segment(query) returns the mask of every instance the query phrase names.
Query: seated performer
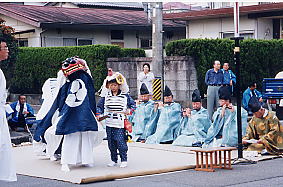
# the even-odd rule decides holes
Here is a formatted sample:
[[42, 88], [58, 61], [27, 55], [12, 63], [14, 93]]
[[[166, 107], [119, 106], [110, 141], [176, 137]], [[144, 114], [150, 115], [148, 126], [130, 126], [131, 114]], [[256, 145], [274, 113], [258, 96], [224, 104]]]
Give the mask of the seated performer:
[[253, 117], [248, 124], [246, 134], [243, 139], [243, 143], [248, 145], [248, 150], [261, 152], [261, 154], [278, 154], [283, 153], [283, 126], [280, 124], [278, 119], [273, 111], [269, 111], [261, 107], [261, 105], [257, 98], [254, 95], [249, 102], [249, 107], [253, 113]]
[[182, 146], [186, 146], [201, 147], [206, 137], [207, 133], [208, 130], [211, 124], [208, 114], [207, 109], [203, 108], [202, 105], [201, 98], [199, 90], [195, 89], [192, 95], [192, 104], [193, 108], [192, 112], [189, 108], [186, 109], [186, 113], [184, 117], [182, 119], [180, 128], [177, 139], [173, 142], [173, 145]]
[[105, 120], [106, 130], [108, 143], [108, 147], [110, 151], [111, 157], [111, 162], [107, 165], [110, 167], [116, 166], [118, 161], [118, 156], [117, 149], [121, 158], [121, 163], [120, 167], [122, 168], [127, 167], [127, 153], [128, 149], [126, 131], [124, 127], [124, 121], [126, 117], [130, 112], [130, 110], [135, 110], [135, 103], [133, 99], [127, 93], [128, 89], [126, 79], [118, 72], [107, 78], [106, 87], [108, 91], [105, 97], [101, 98], [97, 106], [97, 116], [99, 121], [106, 119]]
[[[224, 147], [229, 146], [233, 147], [237, 146], [238, 142], [237, 123], [237, 107], [232, 105], [231, 100], [231, 93], [228, 87], [221, 87], [219, 90], [219, 102], [220, 106], [217, 110], [213, 115], [213, 122], [209, 129], [207, 133], [207, 138], [205, 139], [203, 147], [220, 147], [220, 146]], [[242, 122], [242, 134], [245, 134], [246, 129], [247, 125], [247, 115], [248, 115], [246, 110], [242, 108], [241, 110]]]
[[[13, 110], [13, 113], [11, 113], [12, 117], [11, 115], [12, 118], [8, 120], [8, 123], [11, 129], [12, 130], [16, 130], [17, 127], [21, 127], [26, 129], [26, 123], [27, 125], [26, 118], [29, 117], [34, 117], [34, 111], [32, 107], [26, 101], [26, 96], [24, 95], [19, 95], [18, 99], [19, 100], [11, 104], [10, 105]], [[31, 125], [33, 124], [28, 124], [29, 127], [33, 126]]]
[[160, 102], [158, 105], [158, 109], [160, 113], [159, 118], [157, 124], [156, 130], [154, 134], [148, 137], [145, 143], [150, 144], [168, 143], [172, 143], [176, 138], [176, 132], [180, 124], [181, 118], [181, 105], [177, 103], [173, 102], [173, 96], [171, 91], [168, 86], [165, 86], [164, 99], [164, 104]]
[[62, 63], [62, 71], [66, 78], [65, 81], [61, 80], [60, 86], [54, 102], [49, 111], [39, 123], [35, 131], [34, 140], [37, 142], [42, 142], [47, 144], [46, 149], [46, 153], [50, 158], [51, 160], [55, 160], [54, 155], [57, 149], [62, 146], [61, 157], [62, 171], [69, 171], [69, 166], [81, 164], [87, 166], [92, 166], [94, 162], [93, 147], [101, 142], [103, 137], [97, 132], [98, 130], [97, 122], [94, 114], [96, 113], [95, 92], [92, 78], [88, 69], [85, 61], [76, 57], [68, 58]]
[[142, 141], [146, 140], [146, 138], [154, 133], [156, 128], [156, 124], [157, 120], [156, 116], [159, 113], [154, 111], [154, 101], [150, 100], [149, 90], [147, 88], [145, 83], [144, 82], [141, 86], [140, 91], [140, 98], [141, 100], [137, 102], [137, 107], [133, 115], [132, 121], [133, 125], [133, 134], [132, 132], [133, 141]]

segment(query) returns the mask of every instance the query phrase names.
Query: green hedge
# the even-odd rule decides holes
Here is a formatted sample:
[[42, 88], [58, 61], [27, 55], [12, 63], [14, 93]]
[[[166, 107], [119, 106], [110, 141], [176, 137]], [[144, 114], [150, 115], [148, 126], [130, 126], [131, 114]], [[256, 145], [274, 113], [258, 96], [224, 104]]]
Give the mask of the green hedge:
[[19, 54], [16, 62], [15, 63], [15, 68], [14, 72], [9, 72], [14, 74], [10, 86], [10, 92], [15, 93], [41, 93], [41, 89], [43, 84], [45, 80], [51, 77], [56, 77], [58, 71], [61, 67], [61, 62], [67, 58], [67, 57], [78, 56], [81, 58], [86, 60], [91, 71], [94, 79], [95, 88], [99, 89], [105, 77], [107, 72], [106, 65], [106, 59], [110, 57], [134, 57], [145, 56], [145, 52], [140, 49], [121, 49], [120, 47], [112, 45], [92, 45], [88, 46], [68, 47], [23, 47], [19, 49]]
[[[279, 71], [283, 71], [283, 40], [263, 40], [247, 39], [240, 42], [241, 76], [241, 90], [244, 91], [250, 82], [254, 81], [258, 83], [259, 90], [260, 89], [263, 78], [273, 78]], [[204, 80], [206, 71], [213, 67], [213, 60], [220, 60], [221, 64], [228, 61], [230, 64], [230, 68], [235, 74], [235, 66], [233, 60], [233, 55], [234, 41], [227, 39], [185, 39], [171, 42], [166, 45], [166, 54], [169, 56], [189, 56], [193, 57], [196, 63], [197, 76], [198, 80], [198, 86], [202, 94], [206, 93], [206, 86]]]

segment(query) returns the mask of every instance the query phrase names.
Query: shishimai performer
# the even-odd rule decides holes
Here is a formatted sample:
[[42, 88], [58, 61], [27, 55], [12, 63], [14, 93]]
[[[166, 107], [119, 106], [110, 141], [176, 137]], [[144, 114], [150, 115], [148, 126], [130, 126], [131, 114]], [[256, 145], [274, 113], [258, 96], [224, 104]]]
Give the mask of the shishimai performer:
[[60, 153], [61, 151], [61, 162], [63, 171], [69, 171], [69, 165], [76, 165], [80, 164], [88, 166], [92, 166], [94, 162], [93, 153], [93, 147], [101, 142], [103, 137], [98, 130], [97, 122], [95, 116], [96, 111], [95, 92], [92, 78], [84, 60], [76, 57], [71, 57], [63, 61], [61, 70], [66, 78], [61, 77], [58, 81], [58, 92], [51, 107], [46, 115], [39, 123], [36, 129], [34, 137], [35, 141], [47, 144], [46, 149], [46, 153], [50, 158], [51, 160], [55, 160], [54, 155], [56, 151]]
[[97, 114], [99, 121], [105, 119], [107, 137], [108, 143], [108, 147], [110, 151], [111, 157], [111, 162], [107, 165], [110, 167], [116, 166], [118, 161], [118, 155], [117, 151], [118, 149], [121, 160], [120, 168], [127, 167], [127, 153], [128, 149], [126, 131], [124, 127], [124, 122], [126, 118], [127, 114], [129, 114], [131, 109], [133, 111], [135, 108], [135, 103], [133, 99], [128, 95], [128, 87], [125, 79], [118, 71], [116, 73], [109, 77], [108, 77], [105, 85], [108, 90], [107, 94], [101, 98], [97, 106]]

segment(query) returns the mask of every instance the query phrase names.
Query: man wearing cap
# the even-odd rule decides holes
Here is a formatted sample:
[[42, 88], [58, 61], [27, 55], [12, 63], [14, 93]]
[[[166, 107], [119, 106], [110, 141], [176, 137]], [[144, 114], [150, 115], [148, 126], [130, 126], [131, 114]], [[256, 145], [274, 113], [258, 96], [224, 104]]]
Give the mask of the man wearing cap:
[[199, 90], [195, 89], [192, 95], [192, 102], [193, 110], [190, 110], [188, 107], [182, 119], [180, 128], [179, 130], [177, 139], [173, 142], [173, 145], [182, 146], [186, 146], [201, 147], [206, 137], [207, 132], [211, 124], [210, 119], [209, 120], [207, 109], [203, 108], [202, 105], [201, 98]]
[[181, 105], [177, 103], [173, 102], [173, 95], [171, 91], [168, 86], [165, 86], [164, 99], [164, 103], [159, 102], [158, 107], [158, 111], [156, 112], [160, 112], [160, 115], [157, 123], [157, 127], [155, 133], [147, 138], [146, 143], [151, 144], [168, 143], [172, 143], [173, 141], [176, 137], [176, 131], [180, 124], [181, 118]]
[[[231, 93], [228, 87], [221, 87], [219, 90], [219, 102], [220, 106], [214, 114], [213, 117], [213, 122], [209, 129], [207, 134], [207, 138], [205, 139], [203, 147], [218, 147], [222, 146], [224, 147], [229, 146], [233, 147], [237, 146], [238, 141], [237, 124], [237, 107], [232, 105], [231, 100]], [[247, 111], [242, 108], [241, 112], [242, 118], [242, 134], [244, 135], [246, 130], [247, 124]]]
[[140, 90], [140, 99], [137, 103], [137, 107], [133, 115], [132, 123], [134, 124], [133, 127], [133, 131], [132, 135], [133, 137], [133, 141], [145, 141], [148, 136], [152, 135], [155, 131], [158, 118], [158, 112], [154, 112], [154, 101], [150, 100], [150, 94], [145, 83], [142, 83]]
[[218, 107], [218, 91], [221, 85], [222, 87], [223, 83], [223, 73], [220, 69], [220, 61], [216, 60], [215, 62], [214, 60], [214, 64], [212, 69], [208, 70], [205, 76], [205, 82], [207, 85], [208, 86], [207, 91], [207, 108], [210, 120], [212, 117], [214, 110], [215, 107]]
[[246, 134], [243, 139], [243, 143], [248, 145], [248, 150], [261, 152], [261, 154], [278, 154], [283, 153], [283, 126], [281, 126], [277, 117], [273, 111], [269, 111], [261, 107], [261, 105], [257, 98], [254, 95], [249, 102], [249, 106], [254, 115], [248, 124]]

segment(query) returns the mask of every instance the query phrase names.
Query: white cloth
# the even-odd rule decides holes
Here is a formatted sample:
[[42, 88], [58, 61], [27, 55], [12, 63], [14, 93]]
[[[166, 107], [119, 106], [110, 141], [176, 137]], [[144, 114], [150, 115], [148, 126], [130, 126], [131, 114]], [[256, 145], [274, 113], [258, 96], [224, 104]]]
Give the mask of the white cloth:
[[70, 164], [74, 165], [81, 164], [92, 164], [94, 163], [94, 159], [93, 148], [101, 143], [103, 139], [104, 135], [101, 131], [88, 131], [84, 132], [78, 132], [70, 134], [64, 136], [63, 144], [62, 145], [61, 164]]
[[144, 72], [140, 72], [137, 79], [138, 79], [138, 92], [140, 95], [140, 90], [142, 83], [146, 83], [145, 84], [149, 92], [149, 94], [153, 95], [152, 94], [152, 90], [153, 90], [152, 86], [154, 78], [154, 74], [151, 72], [150, 72], [146, 74]]
[[[275, 77], [275, 79], [283, 79], [283, 71], [282, 71], [278, 73]], [[281, 107], [283, 107], [283, 99], [281, 99], [279, 105]]]
[[8, 125], [6, 117], [5, 105], [7, 93], [6, 95], [6, 80], [3, 73], [1, 69], [0, 70], [0, 180], [11, 181], [16, 181], [17, 179], [16, 172], [13, 160], [12, 149], [11, 142]]

